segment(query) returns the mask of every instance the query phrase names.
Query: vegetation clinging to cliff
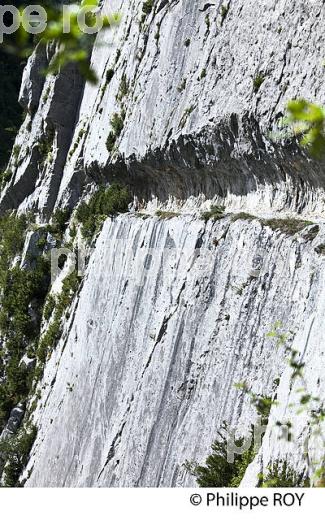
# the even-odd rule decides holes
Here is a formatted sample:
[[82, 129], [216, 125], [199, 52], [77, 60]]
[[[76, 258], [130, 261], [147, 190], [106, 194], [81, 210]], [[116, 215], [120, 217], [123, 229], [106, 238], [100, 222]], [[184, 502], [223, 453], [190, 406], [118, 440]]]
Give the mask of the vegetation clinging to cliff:
[[[227, 461], [227, 427], [225, 423], [218, 433], [218, 436], [211, 448], [212, 452], [207, 458], [204, 465], [200, 465], [194, 462], [186, 461], [185, 468], [190, 474], [196, 478], [197, 484], [201, 487], [238, 487], [243, 477], [247, 467], [253, 459], [255, 454], [253, 442], [248, 450], [241, 454], [236, 453], [234, 462]], [[238, 445], [242, 445], [244, 439], [243, 437], [236, 440]]]
[[131, 199], [128, 189], [117, 184], [114, 184], [107, 189], [101, 187], [92, 197], [88, 203], [82, 203], [77, 210], [76, 215], [77, 220], [82, 224], [82, 231], [83, 237], [89, 240], [99, 231], [104, 220], [109, 216], [113, 216], [119, 213], [123, 213], [128, 211], [128, 204], [130, 203]]

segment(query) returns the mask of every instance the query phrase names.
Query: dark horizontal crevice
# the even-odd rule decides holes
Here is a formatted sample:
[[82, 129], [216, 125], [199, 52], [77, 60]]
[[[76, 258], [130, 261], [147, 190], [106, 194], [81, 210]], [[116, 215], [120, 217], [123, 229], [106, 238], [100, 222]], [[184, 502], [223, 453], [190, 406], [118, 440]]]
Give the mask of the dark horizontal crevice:
[[182, 200], [203, 194], [209, 199], [217, 196], [224, 198], [230, 194], [244, 196], [270, 185], [276, 191], [278, 184], [285, 182], [288, 186], [286, 205], [295, 208], [297, 212], [303, 211], [307, 199], [306, 194], [316, 188], [325, 188], [325, 173], [324, 162], [311, 160], [299, 147], [296, 142], [280, 143], [269, 143], [264, 139], [256, 121], [250, 116], [243, 117], [240, 128], [237, 119], [234, 114], [228, 122], [220, 124], [217, 129], [208, 128], [193, 136], [180, 136], [177, 141], [171, 141], [165, 148], [151, 151], [139, 162], [134, 156], [127, 159], [119, 158], [114, 164], [110, 163], [103, 168], [95, 162], [86, 171], [90, 179], [98, 183], [118, 182], [129, 186], [132, 192], [142, 200], [148, 201], [155, 195], [162, 203], [172, 196]]

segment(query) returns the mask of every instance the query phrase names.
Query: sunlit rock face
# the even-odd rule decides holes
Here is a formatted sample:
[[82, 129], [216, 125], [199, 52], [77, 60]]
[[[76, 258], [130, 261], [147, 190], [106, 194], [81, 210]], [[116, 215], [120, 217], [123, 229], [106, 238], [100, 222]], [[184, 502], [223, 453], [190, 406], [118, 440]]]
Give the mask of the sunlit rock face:
[[[321, 103], [324, 97], [323, 64], [325, 10], [322, 1], [238, 0], [222, 4], [200, 0], [156, 1], [151, 12], [144, 17], [142, 0], [103, 1], [103, 9], [123, 11], [120, 26], [98, 35], [91, 58], [98, 77], [97, 85], [86, 85], [73, 65], [56, 76], [40, 77], [38, 71], [51, 61], [55, 48], [37, 48], [25, 70], [20, 98], [27, 112], [8, 166], [13, 175], [0, 194], [0, 213], [10, 209], [35, 210], [39, 222], [48, 222], [57, 207], [74, 208], [96, 184], [125, 183], [134, 197], [133, 213], [107, 220], [96, 242], [79, 292], [72, 305], [62, 339], [46, 365], [40, 400], [32, 418], [40, 429], [25, 476], [27, 486], [187, 486], [195, 483], [184, 467], [185, 460], [204, 461], [223, 420], [232, 425], [240, 437], [257, 417], [247, 398], [234, 385], [245, 380], [255, 392], [276, 397], [281, 404], [273, 409], [261, 449], [246, 474], [242, 485], [254, 485], [271, 460], [287, 457], [299, 472], [306, 468], [303, 452], [309, 434], [308, 418], [303, 414], [297, 416], [290, 405], [298, 397], [291, 383], [285, 348], [266, 336], [278, 320], [306, 362], [306, 378], [313, 394], [324, 395], [324, 246], [324, 164], [312, 160], [279, 130], [288, 99], [303, 97]], [[263, 224], [261, 218], [307, 218], [320, 226], [311, 233], [312, 225], [292, 236]], [[289, 419], [295, 427], [295, 444], [279, 442], [275, 422]], [[225, 218], [205, 223], [199, 215], [213, 204], [225, 205]], [[123, 128], [110, 151], [107, 145], [114, 117], [122, 118]], [[172, 218], [157, 218], [156, 209], [178, 214]], [[239, 211], [254, 214], [235, 221], [231, 215]]]
[[[46, 387], [36, 416], [40, 428], [30, 465], [34, 469], [27, 486], [181, 486], [194, 483], [182, 466], [186, 460], [203, 460], [208, 453], [219, 426], [225, 420], [234, 426], [239, 435], [245, 433], [254, 419], [254, 410], [234, 386], [236, 382], [247, 381], [257, 393], [274, 394], [274, 383], [286, 366], [284, 350], [265, 337], [275, 320], [281, 320], [303, 343], [309, 357], [323, 326], [324, 304], [324, 284], [323, 261], [303, 232], [294, 238], [263, 228], [259, 222], [229, 221], [206, 225], [193, 217], [181, 217], [161, 221], [156, 218], [142, 220], [134, 215], [107, 221], [97, 242], [78, 301], [75, 305], [63, 339], [47, 366], [44, 383]], [[321, 367], [322, 349], [318, 346], [317, 376], [324, 380]], [[298, 449], [291, 455], [302, 465], [302, 452]], [[285, 378], [280, 391], [288, 394], [288, 382]], [[306, 330], [312, 321], [315, 327], [307, 339]]]
[[[287, 100], [298, 97], [321, 101], [324, 96], [323, 65], [324, 31], [324, 8], [321, 0], [310, 2], [249, 1], [223, 2], [224, 9], [216, 3], [199, 0], [172, 2], [163, 0], [154, 2], [151, 13], [144, 15], [142, 0], [102, 2], [105, 12], [121, 11], [121, 24], [112, 30], [100, 33], [93, 48], [92, 63], [99, 80], [97, 85], [84, 84], [72, 66], [55, 77], [39, 78], [37, 71], [50, 60], [55, 49], [38, 49], [28, 64], [21, 89], [21, 103], [29, 109], [16, 143], [20, 153], [12, 157], [9, 168], [14, 174], [0, 201], [0, 211], [18, 205], [23, 209], [34, 208], [47, 218], [56, 204], [75, 205], [86, 185], [94, 181], [125, 180], [141, 198], [159, 197], [164, 203], [171, 197], [183, 200], [203, 194], [210, 198], [219, 197], [235, 208], [247, 206], [254, 210], [270, 209], [324, 212], [324, 170], [301, 156], [294, 146], [281, 146], [276, 137]], [[112, 129], [111, 121], [114, 115], [124, 118], [123, 128], [112, 153], [107, 148], [107, 139]]]

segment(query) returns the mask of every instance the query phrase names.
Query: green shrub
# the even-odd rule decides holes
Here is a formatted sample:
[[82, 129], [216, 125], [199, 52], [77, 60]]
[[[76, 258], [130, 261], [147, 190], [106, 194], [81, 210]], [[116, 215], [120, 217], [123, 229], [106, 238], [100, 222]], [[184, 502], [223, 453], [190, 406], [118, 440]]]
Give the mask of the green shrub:
[[[262, 226], [270, 227], [274, 231], [279, 231], [289, 236], [297, 233], [301, 231], [307, 227], [314, 224], [312, 223], [314, 222], [291, 218], [285, 219], [259, 219], [258, 217], [251, 215], [247, 213], [241, 212], [242, 213], [234, 214], [231, 218], [232, 222], [239, 220], [244, 220], [249, 221], [258, 220]], [[320, 229], [314, 226], [306, 236], [306, 240], [313, 240], [317, 235]]]
[[146, 0], [143, 5], [142, 8], [143, 13], [146, 13], [144, 14], [149, 15], [152, 11], [154, 3], [154, 0]]
[[[54, 301], [54, 309], [52, 308], [51, 314], [53, 318], [47, 330], [40, 340], [37, 350], [37, 357], [40, 363], [44, 364], [46, 361], [49, 353], [53, 351], [62, 334], [62, 325], [63, 327], [62, 319], [67, 309], [71, 303], [77, 291], [80, 284], [80, 280], [76, 272], [73, 272], [64, 279], [62, 286], [62, 290], [55, 300], [51, 297]], [[53, 307], [53, 302], [50, 301], [50, 306]]]
[[231, 218], [232, 222], [235, 222], [239, 220], [253, 221], [253, 220], [257, 218], [252, 215], [244, 212], [239, 212], [241, 213], [234, 214]]
[[40, 156], [40, 165], [43, 166], [50, 156], [50, 154], [53, 148], [53, 145], [55, 134], [54, 128], [47, 128], [47, 131], [43, 134], [41, 139], [40, 140], [37, 145]]
[[11, 170], [6, 170], [0, 173], [0, 188], [1, 188], [11, 180], [12, 176], [13, 175]]
[[114, 132], [112, 130], [108, 135], [106, 142], [106, 147], [109, 152], [112, 152], [114, 149], [117, 138]]
[[218, 220], [222, 219], [224, 216], [225, 207], [221, 206], [212, 206], [210, 211], [209, 211], [202, 213], [202, 217], [206, 222], [211, 219], [215, 221]]
[[2, 478], [3, 478], [4, 487], [20, 487], [19, 478], [22, 472], [28, 463], [30, 452], [37, 436], [37, 427], [33, 425], [27, 429], [26, 427], [20, 428], [16, 435], [8, 438], [0, 443], [0, 451], [3, 458], [6, 462], [4, 469]]
[[124, 74], [123, 73], [121, 80], [118, 93], [117, 95], [117, 99], [118, 101], [122, 101], [125, 96], [127, 96], [129, 90], [129, 86], [126, 75]]
[[286, 461], [277, 461], [269, 465], [267, 474], [264, 476], [260, 474], [260, 480], [259, 487], [270, 488], [283, 488], [290, 487], [288, 488], [303, 487], [310, 487], [310, 480], [306, 475], [302, 474], [299, 475]]
[[72, 147], [69, 152], [69, 159], [73, 156], [77, 149], [81, 141], [81, 140], [86, 133], [86, 128], [82, 127], [84, 128], [81, 128], [75, 141], [73, 146]]
[[[6, 337], [6, 348], [8, 359], [6, 366], [0, 399], [0, 412], [3, 422], [7, 419], [10, 411], [18, 402], [25, 400], [31, 388], [33, 372], [26, 370], [25, 366], [20, 364], [20, 360], [25, 353], [28, 345], [37, 340], [39, 333], [42, 307], [48, 288], [50, 280], [50, 271], [49, 262], [41, 256], [36, 261], [34, 269], [29, 271], [21, 269], [17, 266], [9, 270], [3, 287], [0, 316], [0, 326], [1, 336]], [[34, 309], [38, 309], [38, 313], [29, 313], [29, 307], [32, 301]]]
[[50, 294], [47, 299], [46, 302], [44, 309], [43, 315], [46, 320], [49, 320], [52, 315], [53, 312], [55, 307], [56, 301], [53, 295]]
[[114, 184], [107, 189], [101, 188], [96, 192], [88, 203], [82, 203], [77, 210], [76, 215], [77, 220], [82, 224], [82, 236], [87, 239], [92, 239], [96, 232], [98, 232], [104, 219], [109, 216], [113, 216], [119, 213], [123, 213], [128, 211], [128, 205], [131, 200], [128, 189], [115, 184]]
[[228, 5], [222, 5], [221, 8], [220, 12], [221, 18], [221, 24], [222, 26], [226, 18], [230, 8], [230, 7], [229, 3]]
[[124, 126], [125, 112], [122, 111], [120, 115], [116, 113], [114, 113], [112, 118], [111, 121], [111, 125], [116, 136], [119, 137], [122, 132]]
[[53, 214], [51, 220], [51, 226], [49, 227], [49, 231], [55, 236], [60, 239], [62, 239], [64, 233], [67, 227], [69, 218], [71, 213], [72, 212], [68, 209], [57, 209]]
[[253, 82], [253, 89], [254, 93], [257, 93], [265, 80], [265, 76], [261, 75], [263, 74], [258, 74], [254, 77]]
[[108, 85], [111, 81], [113, 77], [115, 72], [114, 69], [111, 68], [107, 70], [106, 75], [106, 84]]
[[155, 215], [161, 219], [163, 219], [168, 220], [179, 216], [179, 213], [163, 211], [158, 210]]
[[[40, 327], [42, 307], [48, 288], [50, 280], [50, 268], [49, 261], [42, 257], [33, 260], [33, 269], [28, 270], [19, 268], [19, 263], [12, 267], [12, 263], [15, 257], [21, 254], [24, 243], [24, 238], [27, 228], [27, 220], [26, 216], [18, 217], [11, 215], [4, 215], [0, 220], [0, 289], [1, 293], [0, 310], [0, 336], [6, 339], [6, 363], [0, 365], [0, 376], [3, 381], [0, 388], [0, 428], [4, 426], [11, 409], [20, 401], [25, 401], [31, 388], [33, 376], [33, 370], [28, 371], [24, 365], [20, 363], [22, 357], [26, 352], [28, 346], [37, 342]], [[32, 313], [30, 305], [33, 309]]]
[[0, 287], [2, 287], [6, 278], [9, 267], [14, 258], [22, 252], [27, 224], [27, 220], [25, 216], [17, 217], [13, 215], [7, 214], [0, 218]]
[[[248, 466], [252, 461], [255, 455], [253, 443], [251, 447], [243, 454], [234, 454], [235, 459], [233, 463], [228, 462], [227, 457], [227, 438], [226, 425], [224, 425], [218, 433], [218, 438], [212, 445], [212, 452], [206, 460], [205, 465], [199, 465], [195, 463], [186, 462], [184, 467], [196, 478], [197, 484], [201, 487], [238, 487], [243, 477]], [[240, 438], [235, 442], [239, 447], [244, 442], [244, 438]]]
[[296, 219], [292, 218], [286, 219], [265, 219], [261, 220], [262, 225], [270, 227], [274, 231], [278, 230], [285, 234], [289, 235], [293, 235], [301, 231], [306, 227], [313, 224], [313, 222]]
[[107, 151], [112, 152], [115, 146], [115, 144], [122, 131], [124, 127], [125, 113], [123, 109], [120, 114], [116, 113], [114, 113], [111, 119], [110, 123], [111, 123], [112, 130], [109, 134], [106, 143]]

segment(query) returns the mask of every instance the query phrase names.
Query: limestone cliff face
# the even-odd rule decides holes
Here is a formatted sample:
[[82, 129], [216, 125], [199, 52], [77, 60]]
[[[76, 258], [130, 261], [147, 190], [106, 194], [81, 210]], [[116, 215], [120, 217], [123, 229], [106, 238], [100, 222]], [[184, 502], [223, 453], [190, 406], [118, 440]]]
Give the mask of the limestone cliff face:
[[[55, 77], [41, 78], [37, 72], [50, 58], [55, 49], [36, 49], [25, 70], [20, 100], [28, 110], [9, 165], [13, 175], [0, 197], [0, 209], [36, 210], [41, 221], [47, 221], [56, 207], [74, 207], [95, 184], [116, 181], [128, 185], [135, 198], [133, 213], [107, 220], [95, 245], [79, 295], [73, 303], [63, 337], [45, 368], [42, 396], [33, 417], [40, 429], [26, 474], [28, 486], [172, 486], [194, 484], [182, 465], [186, 459], [205, 460], [218, 428], [225, 419], [241, 433], [247, 431], [252, 421], [252, 409], [247, 399], [233, 387], [236, 382], [246, 380], [257, 393], [275, 394], [274, 380], [280, 378], [278, 397], [282, 404], [274, 408], [261, 451], [247, 472], [243, 484], [256, 484], [258, 474], [272, 458], [283, 458], [289, 450], [296, 467], [304, 469], [303, 445], [308, 433], [307, 418], [290, 412], [290, 380], [284, 348], [277, 350], [265, 336], [277, 319], [282, 322], [307, 364], [307, 378], [315, 393], [324, 395], [324, 258], [321, 245], [325, 243], [324, 214], [324, 165], [312, 161], [292, 142], [274, 138], [289, 99], [301, 97], [319, 101], [324, 100], [323, 63], [325, 9], [322, 1], [248, 1], [158, 0], [150, 13], [143, 18], [142, 0], [104, 2], [124, 14], [120, 26], [97, 37], [91, 60], [100, 81], [94, 86], [86, 85], [72, 66]], [[261, 218], [268, 217], [307, 217], [320, 226], [315, 233], [310, 226], [292, 237], [261, 224]], [[227, 213], [248, 210], [259, 218], [235, 221], [229, 216], [217, 223], [203, 221], [198, 214], [213, 203], [224, 203]], [[294, 446], [279, 442], [272, 425], [288, 416], [295, 423], [298, 441]], [[157, 208], [181, 213], [177, 218], [159, 220], [154, 214]], [[123, 122], [120, 134], [114, 133], [113, 118]], [[149, 215], [145, 220], [136, 215], [138, 207]]]
[[[273, 143], [270, 135], [283, 115], [286, 101], [299, 96], [321, 101], [324, 96], [323, 72], [324, 24], [324, 7], [322, 2], [284, 1], [206, 2], [202, 0], [180, 1], [157, 0], [150, 14], [143, 18], [141, 0], [104, 2], [104, 8], [122, 11], [123, 17], [120, 26], [113, 31], [100, 33], [94, 48], [92, 63], [99, 77], [99, 84], [84, 87], [71, 68], [55, 78], [41, 79], [36, 72], [50, 56], [44, 56], [41, 50], [30, 60], [24, 78], [21, 99], [30, 110], [17, 141], [21, 154], [13, 157], [9, 167], [14, 173], [10, 188], [3, 194], [0, 208], [8, 207], [12, 202], [50, 212], [54, 203], [75, 204], [84, 186], [94, 179], [109, 180], [116, 176], [128, 181], [139, 195], [145, 198], [159, 196], [163, 201], [173, 196], [183, 200], [190, 196], [204, 193], [210, 198], [217, 195], [238, 206], [249, 203], [253, 207], [323, 211], [323, 169], [306, 162], [294, 148]], [[107, 138], [112, 130], [111, 120], [114, 114], [124, 117], [124, 124], [113, 153], [107, 151]], [[44, 157], [39, 157], [39, 140], [48, 142], [45, 152], [52, 154], [51, 164], [44, 165]], [[263, 81], [257, 89], [256, 79]]]
[[[289, 238], [262, 227], [259, 222], [211, 223], [205, 224], [190, 216], [161, 221], [156, 216], [143, 221], [137, 217], [125, 216], [106, 222], [91, 259], [80, 295], [63, 338], [47, 366], [43, 383], [45, 387], [36, 416], [40, 429], [29, 468], [34, 468], [27, 486], [174, 486], [194, 483], [182, 466], [186, 460], [204, 460], [223, 420], [235, 427], [239, 435], [247, 432], [255, 416], [251, 404], [234, 387], [235, 383], [247, 381], [256, 393], [274, 394], [274, 382], [286, 368], [285, 353], [266, 337], [274, 320], [280, 320], [297, 336], [301, 349], [309, 359], [312, 382], [322, 379], [318, 392], [324, 391], [324, 367], [319, 339], [322, 333], [324, 320], [324, 261], [314, 250], [316, 243], [310, 243], [303, 233], [299, 237]], [[302, 467], [303, 453], [298, 444], [290, 456], [296, 467]], [[284, 377], [280, 390], [287, 404], [288, 382]], [[325, 239], [323, 229], [316, 242]]]

